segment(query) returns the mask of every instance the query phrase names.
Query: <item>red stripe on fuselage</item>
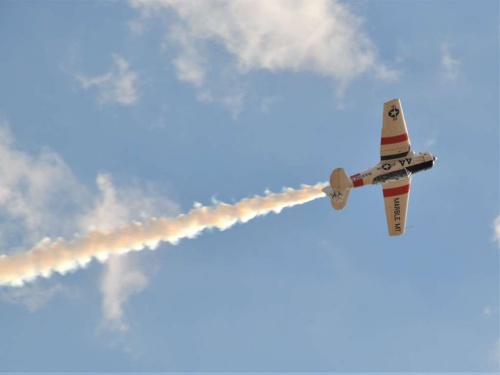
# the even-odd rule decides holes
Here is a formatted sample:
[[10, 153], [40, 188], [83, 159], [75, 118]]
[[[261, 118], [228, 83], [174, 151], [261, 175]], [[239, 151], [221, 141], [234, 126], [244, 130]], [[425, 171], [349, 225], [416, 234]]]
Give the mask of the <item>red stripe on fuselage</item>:
[[364, 182], [362, 178], [360, 178], [361, 173], [358, 173], [350, 177], [351, 181], [353, 182], [353, 186], [355, 187], [359, 187], [364, 185]]
[[359, 179], [355, 181], [353, 181], [353, 186], [355, 187], [359, 187], [364, 185], [364, 183], [363, 179]]
[[405, 194], [409, 193], [410, 189], [410, 184], [399, 187], [391, 188], [384, 188], [383, 191], [384, 198], [389, 197], [391, 197]]
[[382, 137], [381, 140], [381, 145], [384, 145], [397, 143], [405, 141], [407, 141], [409, 138], [407, 133], [405, 133], [400, 135], [388, 137]]

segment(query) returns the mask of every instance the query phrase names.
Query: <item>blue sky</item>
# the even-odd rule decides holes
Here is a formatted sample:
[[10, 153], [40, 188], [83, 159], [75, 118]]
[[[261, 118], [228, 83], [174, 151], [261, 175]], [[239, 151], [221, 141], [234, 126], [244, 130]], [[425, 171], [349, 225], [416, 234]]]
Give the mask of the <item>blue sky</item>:
[[333, 211], [326, 197], [221, 231], [211, 230], [175, 245], [162, 243], [155, 251], [141, 251], [94, 262], [74, 272], [37, 279], [20, 287], [0, 286], [0, 372], [107, 372], [111, 371], [212, 372], [312, 372], [472, 372], [499, 371], [499, 35], [499, 6], [497, 1], [229, 1], [66, 1], [0, 2], [0, 179], [0, 254], [25, 253], [45, 238], [71, 239], [92, 229], [109, 229], [151, 217], [172, 217], [190, 210], [195, 202], [210, 206], [213, 200], [234, 203], [257, 194], [326, 181], [332, 169], [343, 166], [350, 175], [378, 163], [383, 102], [400, 97], [414, 150], [429, 150], [440, 158], [432, 171], [413, 177], [406, 232], [402, 238], [388, 237], [381, 188], [374, 186], [352, 191], [345, 211]]

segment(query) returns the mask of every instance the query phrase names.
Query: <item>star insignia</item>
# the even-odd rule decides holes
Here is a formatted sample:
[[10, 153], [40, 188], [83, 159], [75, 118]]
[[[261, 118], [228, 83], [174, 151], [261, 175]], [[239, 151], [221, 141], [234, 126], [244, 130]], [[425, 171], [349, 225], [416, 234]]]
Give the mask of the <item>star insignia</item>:
[[396, 120], [400, 112], [398, 108], [394, 105], [390, 111], [388, 113], [389, 117], [393, 118], [393, 120]]

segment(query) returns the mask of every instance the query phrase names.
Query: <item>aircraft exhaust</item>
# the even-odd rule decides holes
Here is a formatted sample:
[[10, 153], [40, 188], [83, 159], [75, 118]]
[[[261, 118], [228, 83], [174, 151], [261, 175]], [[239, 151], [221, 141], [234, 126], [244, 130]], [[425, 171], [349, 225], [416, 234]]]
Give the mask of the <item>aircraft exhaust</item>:
[[47, 238], [27, 252], [7, 255], [0, 255], [0, 285], [15, 286], [20, 286], [39, 277], [49, 277], [55, 272], [62, 274], [84, 267], [94, 259], [104, 261], [112, 254], [121, 254], [133, 251], [140, 251], [148, 248], [154, 251], [161, 242], [175, 244], [185, 238], [193, 238], [200, 234], [204, 229], [216, 228], [222, 231], [227, 229], [237, 223], [244, 223], [258, 216], [266, 215], [271, 212], [280, 213], [284, 208], [302, 204], [324, 196], [322, 190], [328, 183], [319, 183], [312, 186], [304, 185], [298, 190], [287, 188], [281, 193], [272, 193], [265, 196], [256, 196], [252, 198], [246, 198], [233, 205], [222, 203], [212, 206], [206, 206], [196, 207], [186, 214], [182, 214], [174, 218], [152, 218], [142, 223], [134, 222], [126, 226], [106, 231], [93, 231], [85, 235], [76, 237], [73, 241], [68, 242], [60, 238], [53, 241]]

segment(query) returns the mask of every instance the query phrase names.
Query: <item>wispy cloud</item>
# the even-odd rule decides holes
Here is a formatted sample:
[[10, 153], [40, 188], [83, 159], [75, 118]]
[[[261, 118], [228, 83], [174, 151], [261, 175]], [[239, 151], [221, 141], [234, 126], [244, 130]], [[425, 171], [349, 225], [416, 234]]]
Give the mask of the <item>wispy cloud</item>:
[[112, 183], [112, 179], [109, 174], [101, 173], [96, 177], [96, 182], [99, 192], [99, 194], [94, 201], [94, 206], [89, 213], [83, 216], [80, 220], [80, 225], [84, 230], [86, 232], [93, 230], [105, 230], [114, 228], [124, 224], [129, 220], [128, 209], [122, 204], [118, 202], [117, 193]]
[[69, 289], [59, 284], [57, 284], [46, 287], [39, 284], [29, 284], [31, 285], [26, 285], [21, 288], [0, 289], [0, 300], [6, 303], [22, 305], [32, 312], [34, 312], [42, 308], [47, 303], [58, 295], [62, 295], [64, 296], [69, 294]]
[[[100, 288], [102, 296], [103, 327], [113, 330], [126, 331], [129, 326], [125, 323], [123, 306], [127, 301], [131, 294], [142, 291], [147, 286], [147, 277], [138, 269], [135, 268], [127, 262], [126, 255], [111, 257], [105, 265], [101, 281]], [[128, 208], [118, 201], [117, 193], [112, 183], [110, 175], [104, 174], [100, 174], [96, 181], [100, 194], [95, 201], [94, 209], [81, 219], [81, 226], [87, 230], [106, 230], [123, 225], [130, 219]]]
[[483, 315], [488, 318], [492, 315], [492, 311], [491, 307], [488, 306], [483, 309]]
[[442, 79], [446, 82], [452, 83], [457, 81], [460, 75], [461, 63], [458, 59], [451, 57], [450, 49], [447, 43], [441, 43], [441, 65]]
[[129, 329], [129, 325], [125, 322], [124, 311], [124, 305], [132, 294], [136, 294], [142, 292], [147, 286], [149, 281], [144, 271], [130, 260], [129, 255], [114, 255], [109, 258], [106, 264], [106, 268], [101, 281], [100, 290], [103, 296], [103, 324], [105, 328], [124, 332]]
[[[30, 154], [23, 151], [18, 147], [12, 135], [8, 122], [0, 123], [0, 216], [2, 223], [0, 230], [0, 243], [4, 249], [26, 245], [38, 241], [45, 236], [68, 235], [74, 234], [74, 227], [69, 223], [60, 219], [63, 216], [78, 214], [88, 197], [87, 192], [77, 181], [70, 169], [58, 155], [48, 149], [43, 149], [38, 152]], [[61, 200], [62, 195], [65, 199]]]
[[489, 306], [487, 306], [483, 308], [483, 314], [486, 318], [490, 318], [494, 313], [493, 309]]
[[78, 74], [77, 79], [81, 85], [85, 90], [92, 89], [96, 89], [98, 93], [98, 101], [102, 104], [119, 104], [125, 106], [131, 105], [137, 102], [139, 97], [138, 92], [138, 74], [130, 69], [130, 64], [122, 57], [118, 55], [113, 55], [114, 65], [109, 72], [99, 76], [90, 77]]
[[[7, 123], [0, 125], [0, 216], [2, 220], [0, 243], [0, 259], [10, 256], [23, 256], [17, 251], [20, 247], [43, 246], [58, 237], [69, 237], [77, 233], [83, 235], [94, 230], [109, 230], [127, 224], [132, 220], [144, 220], [155, 215], [173, 215], [179, 212], [178, 205], [158, 192], [159, 188], [151, 184], [113, 184], [111, 175], [103, 173], [98, 175], [96, 181], [98, 192], [94, 193], [80, 182], [59, 155], [46, 149], [32, 155], [18, 147]], [[139, 293], [147, 284], [147, 275], [136, 258], [133, 263], [125, 256], [116, 256], [105, 264], [100, 287], [103, 297], [103, 321], [106, 328], [125, 330], [127, 327], [124, 316], [124, 305], [133, 293]], [[69, 295], [69, 289], [60, 285], [38, 282], [18, 288], [0, 290], [0, 301], [24, 306], [34, 312], [58, 295]]]
[[500, 215], [499, 215], [494, 219], [493, 226], [493, 239], [497, 244], [500, 249]]
[[[14, 253], [21, 247], [31, 246], [45, 236], [55, 237], [73, 235], [77, 229], [72, 220], [64, 220], [60, 218], [73, 218], [85, 210], [85, 202], [90, 196], [87, 190], [79, 184], [72, 172], [59, 155], [47, 149], [42, 149], [36, 152], [28, 153], [18, 146], [7, 122], [2, 122], [0, 128], [0, 255]], [[24, 306], [33, 313], [58, 296], [68, 296], [72, 293], [68, 287], [53, 283], [37, 282], [20, 288], [10, 289], [0, 288], [0, 302]]]
[[427, 139], [424, 144], [425, 147], [428, 148], [435, 146], [437, 142], [437, 136], [433, 136], [433, 137]]
[[[352, 12], [349, 7], [334, 0], [276, 0], [202, 1], [188, 0], [184, 1], [166, 0], [153, 1], [139, 0], [130, 0], [132, 6], [140, 10], [146, 16], [156, 15], [166, 10], [176, 14], [176, 21], [170, 21], [168, 40], [178, 47], [178, 55], [172, 59], [179, 78], [198, 87], [207, 86], [209, 76], [220, 70], [227, 72], [229, 65], [235, 74], [244, 74], [254, 70], [263, 70], [273, 72], [286, 71], [291, 72], [306, 71], [329, 77], [338, 83], [338, 87], [344, 87], [350, 82], [366, 74], [382, 80], [391, 80], [397, 78], [397, 73], [379, 60], [376, 47], [370, 38], [363, 30], [364, 20]], [[226, 64], [220, 67], [221, 53], [216, 59], [210, 56], [209, 45], [222, 47], [227, 54]]]
[[[96, 181], [100, 193], [95, 200], [93, 209], [86, 214], [80, 221], [81, 225], [85, 232], [93, 230], [110, 230], [125, 225], [133, 219], [142, 219], [158, 214], [177, 214], [178, 206], [170, 200], [157, 194], [151, 186], [149, 188], [135, 187], [119, 188], [115, 187], [109, 174], [99, 174]], [[131, 296], [140, 292], [147, 286], [149, 281], [139, 262], [130, 260], [129, 254], [111, 256], [106, 263], [101, 280], [100, 289], [103, 298], [102, 302], [103, 322], [102, 327], [112, 330], [125, 331], [129, 328], [124, 315], [124, 306]]]

